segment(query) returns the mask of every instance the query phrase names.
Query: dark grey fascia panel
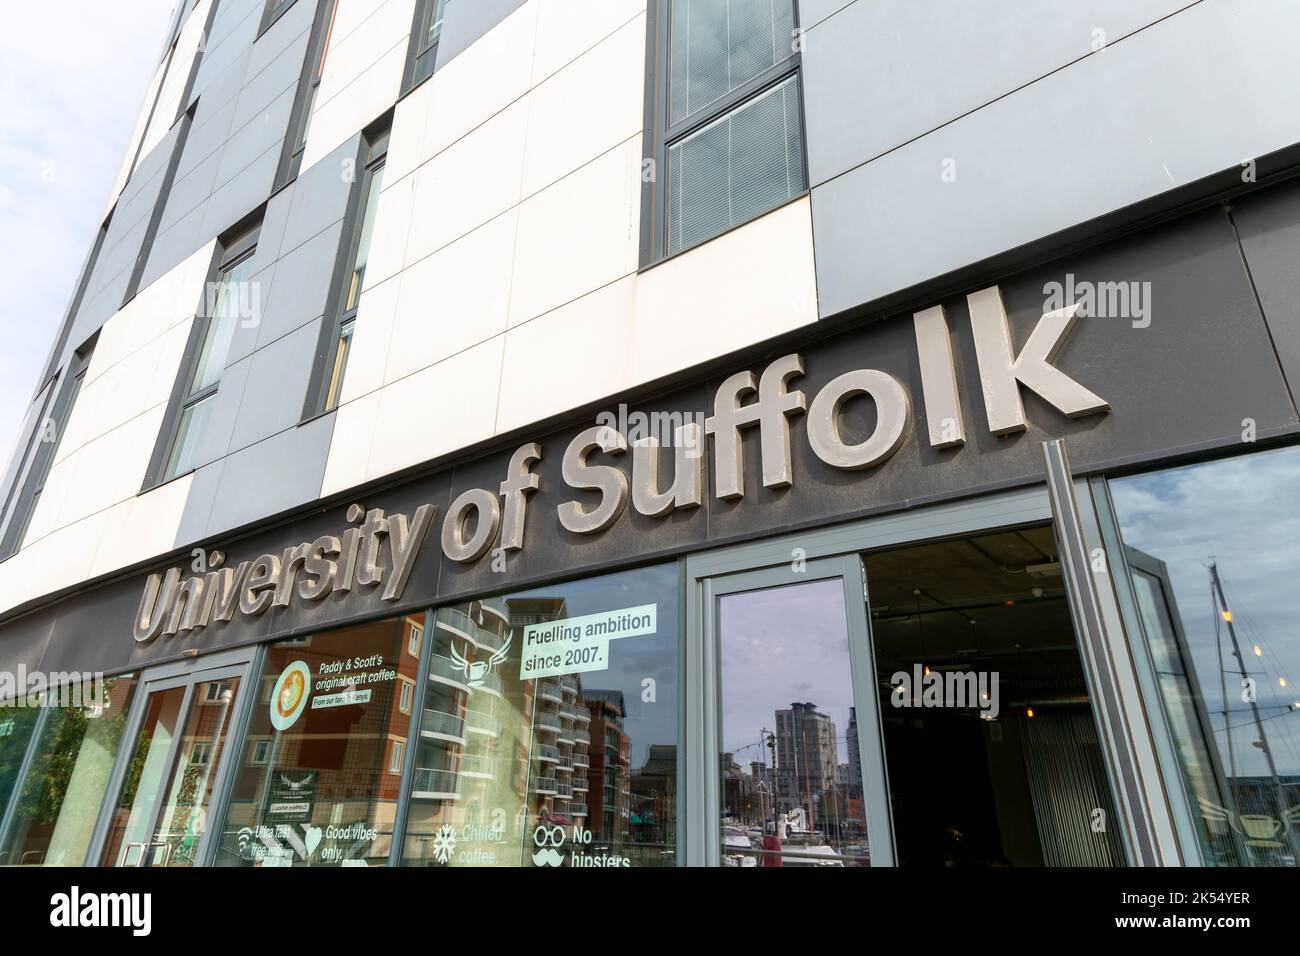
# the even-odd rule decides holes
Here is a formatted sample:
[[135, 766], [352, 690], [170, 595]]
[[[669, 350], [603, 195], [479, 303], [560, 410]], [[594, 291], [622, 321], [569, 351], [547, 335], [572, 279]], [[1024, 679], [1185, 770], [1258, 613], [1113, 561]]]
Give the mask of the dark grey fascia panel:
[[1241, 197], [1230, 203], [1231, 217], [1237, 231], [1242, 250], [1294, 403], [1300, 388], [1300, 178], [1272, 189]]
[[525, 0], [451, 0], [446, 7], [435, 67], [436, 71], [498, 24], [522, 5]]

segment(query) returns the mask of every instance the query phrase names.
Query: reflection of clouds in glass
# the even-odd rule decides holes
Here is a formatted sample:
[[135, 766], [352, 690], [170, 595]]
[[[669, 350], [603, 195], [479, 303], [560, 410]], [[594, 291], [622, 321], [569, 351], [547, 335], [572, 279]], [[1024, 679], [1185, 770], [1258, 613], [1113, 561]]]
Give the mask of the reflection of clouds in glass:
[[[1209, 564], [1217, 562], [1249, 676], [1255, 678], [1261, 717], [1280, 773], [1300, 773], [1300, 713], [1289, 708], [1300, 696], [1300, 635], [1294, 611], [1300, 574], [1300, 448], [1289, 448], [1122, 479], [1111, 484], [1125, 543], [1166, 563], [1195, 669], [1220, 749], [1225, 743], [1220, 657], [1215, 635], [1217, 612], [1212, 600]], [[1228, 718], [1238, 768], [1248, 774], [1268, 773], [1262, 753], [1250, 743], [1257, 738], [1251, 709], [1241, 698], [1239, 668], [1225, 627], [1221, 634], [1223, 668], [1227, 671]], [[1255, 644], [1264, 652], [1261, 658], [1253, 653]]]
[[756, 747], [762, 727], [775, 731], [775, 712], [798, 702], [812, 702], [835, 723], [840, 760], [848, 759], [843, 744], [852, 698], [842, 583], [838, 578], [721, 597], [720, 619], [723, 750], [736, 753], [736, 760], [743, 768], [752, 760], [769, 761], [767, 747]]

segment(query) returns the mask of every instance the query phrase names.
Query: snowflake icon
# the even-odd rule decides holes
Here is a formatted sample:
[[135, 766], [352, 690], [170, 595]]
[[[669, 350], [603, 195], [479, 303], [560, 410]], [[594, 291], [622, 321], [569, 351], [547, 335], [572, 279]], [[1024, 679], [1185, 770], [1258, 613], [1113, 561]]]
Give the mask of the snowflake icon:
[[444, 824], [436, 831], [433, 843], [433, 856], [438, 863], [445, 864], [449, 862], [454, 854], [456, 843], [456, 836], [454, 828], [448, 824]]

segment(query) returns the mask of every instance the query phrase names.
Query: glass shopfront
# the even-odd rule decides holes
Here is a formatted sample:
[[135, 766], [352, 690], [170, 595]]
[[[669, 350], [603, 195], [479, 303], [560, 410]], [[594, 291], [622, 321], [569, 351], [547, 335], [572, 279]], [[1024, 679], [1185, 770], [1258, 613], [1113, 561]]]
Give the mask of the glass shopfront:
[[424, 614], [273, 643], [267, 650], [214, 864], [225, 866], [358, 866], [386, 864], [390, 853], [415, 682], [418, 671]]
[[1294, 607], [1300, 572], [1300, 446], [1154, 472], [1112, 481], [1110, 487], [1123, 541], [1123, 551], [1162, 703], [1195, 819], [1195, 830], [1204, 862], [1210, 865], [1295, 866], [1300, 852], [1300, 684], [1300, 633], [1296, 632]]
[[5, 701], [5, 707], [0, 713], [0, 809], [9, 805], [11, 797], [15, 790], [40, 712], [39, 699], [26, 699], [20, 701]]
[[138, 682], [132, 673], [107, 679], [102, 685], [76, 685], [62, 690], [69, 698], [66, 706], [51, 706], [24, 712], [30, 720], [41, 714], [43, 719], [25, 775], [17, 787], [9, 821], [0, 832], [0, 865], [76, 866], [85, 860]]
[[[1094, 482], [1099, 508], [1083, 502], [1117, 574], [1111, 608], [1135, 663], [1123, 707], [1163, 705], [1150, 724], [1150, 773], [1136, 785], [1114, 734], [1139, 734], [1100, 686], [1095, 623], [1079, 620], [1080, 583], [1069, 574], [1069, 535], [1049, 493], [1040, 487], [692, 554], [677, 561], [431, 607], [394, 617], [201, 656], [111, 677], [69, 704], [66, 689], [0, 711], [0, 865], [567, 867], [710, 865], [741, 868], [799, 866], [1117, 866], [1145, 860], [1294, 867], [1300, 844], [1300, 644], [1290, 628], [1289, 597], [1300, 572], [1299, 446]], [[1129, 822], [1143, 810], [1134, 793], [1168, 802], [1167, 847], [1141, 847]]]
[[443, 607], [436, 612], [430, 640], [428, 674], [421, 697], [409, 816], [402, 859], [409, 866], [667, 866], [676, 860], [679, 629], [678, 568], [665, 565]]

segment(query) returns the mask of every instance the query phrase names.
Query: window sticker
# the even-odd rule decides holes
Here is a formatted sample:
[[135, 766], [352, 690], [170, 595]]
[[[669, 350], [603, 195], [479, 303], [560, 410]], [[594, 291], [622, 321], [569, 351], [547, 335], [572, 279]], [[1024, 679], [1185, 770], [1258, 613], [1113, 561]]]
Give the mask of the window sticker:
[[613, 611], [531, 625], [524, 628], [520, 668], [520, 679], [533, 679], [605, 670], [609, 667], [610, 641], [622, 638], [654, 634], [657, 630], [657, 604], [648, 604]]
[[271, 723], [276, 730], [285, 731], [292, 727], [304, 710], [311, 693], [311, 676], [309, 666], [300, 660], [289, 664], [276, 681], [269, 705]]

